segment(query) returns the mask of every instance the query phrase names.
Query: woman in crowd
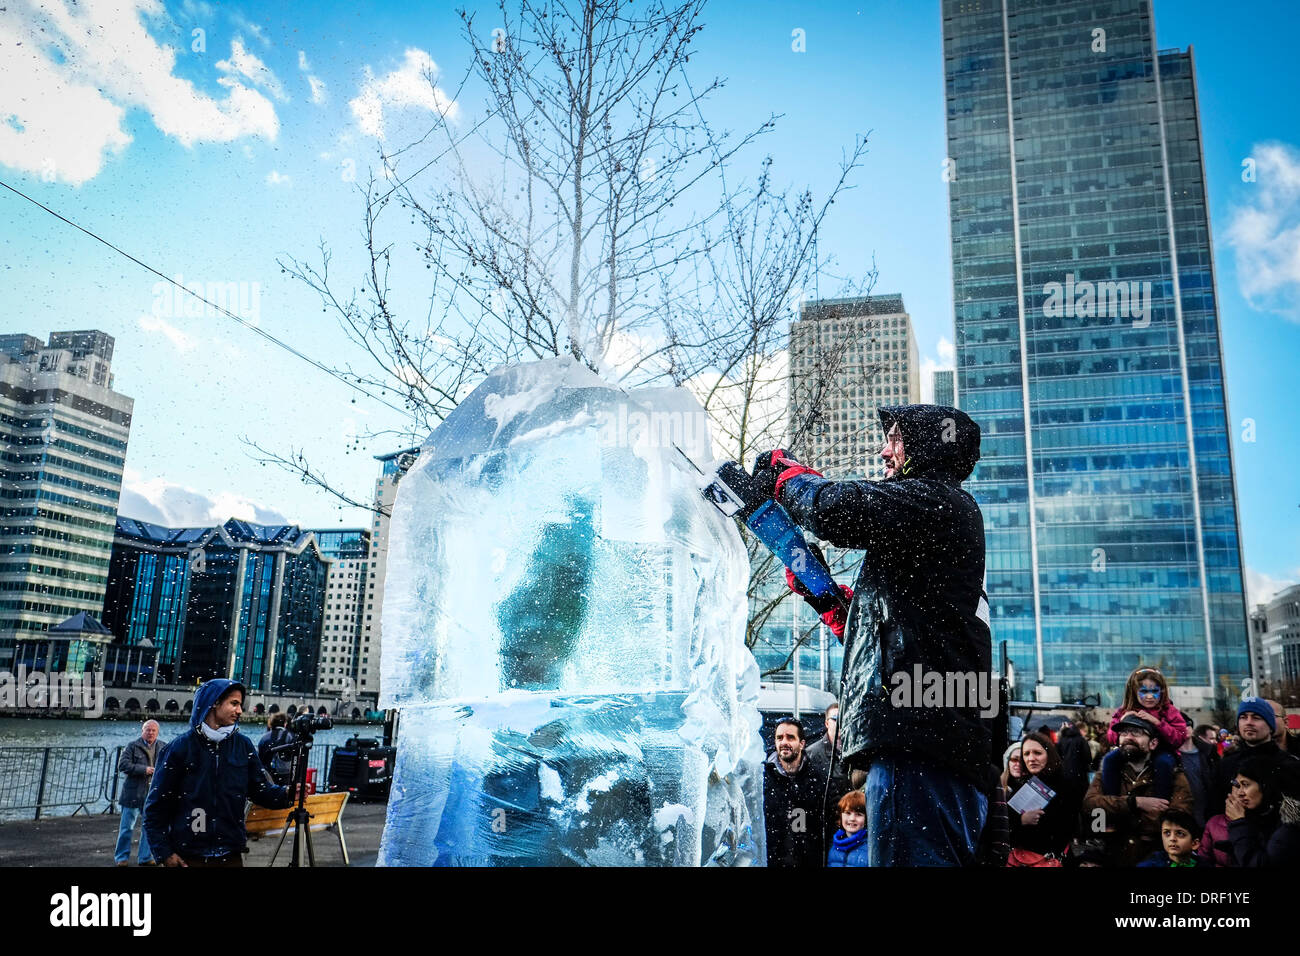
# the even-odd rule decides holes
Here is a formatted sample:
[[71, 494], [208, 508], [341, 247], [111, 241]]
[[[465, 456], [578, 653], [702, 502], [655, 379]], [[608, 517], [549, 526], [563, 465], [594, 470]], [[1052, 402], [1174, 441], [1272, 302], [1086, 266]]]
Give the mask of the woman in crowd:
[[1021, 741], [1016, 741], [1010, 745], [1004, 753], [1002, 762], [1003, 768], [1000, 780], [1001, 787], [1008, 797], [1016, 783], [1024, 777], [1024, 769], [1021, 760]]
[[1083, 792], [1075, 781], [1063, 772], [1060, 755], [1049, 736], [1036, 731], [1025, 736], [1021, 743], [1021, 759], [1025, 773], [1018, 779], [1009, 778], [1011, 794], [1008, 806], [1010, 813], [1010, 853], [1007, 866], [1060, 866], [1075, 834]]
[[1266, 757], [1251, 757], [1241, 763], [1225, 806], [1226, 827], [1232, 864], [1242, 867], [1295, 866], [1300, 860], [1300, 777], [1295, 761], [1278, 762]]

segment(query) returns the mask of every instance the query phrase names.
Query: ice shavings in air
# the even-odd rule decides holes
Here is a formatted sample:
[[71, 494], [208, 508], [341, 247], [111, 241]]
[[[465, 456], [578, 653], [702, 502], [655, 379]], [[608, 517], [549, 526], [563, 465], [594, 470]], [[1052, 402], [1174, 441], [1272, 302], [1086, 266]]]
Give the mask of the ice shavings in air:
[[399, 488], [391, 526], [384, 604], [381, 707], [400, 707], [398, 760], [380, 855], [382, 865], [683, 865], [756, 863], [764, 860], [757, 666], [744, 643], [748, 562], [737, 528], [700, 497], [698, 476], [682, 453], [702, 464], [713, 460], [704, 411], [681, 388], [622, 392], [570, 357], [496, 369], [432, 434]]

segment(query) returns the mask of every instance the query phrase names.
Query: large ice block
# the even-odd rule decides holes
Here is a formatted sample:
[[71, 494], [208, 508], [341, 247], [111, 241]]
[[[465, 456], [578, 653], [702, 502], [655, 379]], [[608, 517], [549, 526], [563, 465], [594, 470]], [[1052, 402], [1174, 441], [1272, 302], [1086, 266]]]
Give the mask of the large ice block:
[[496, 369], [433, 433], [399, 486], [391, 527], [383, 608], [381, 706], [400, 708], [397, 767], [380, 854], [380, 864], [449, 865], [737, 865], [764, 861], [757, 667], [745, 644], [747, 559], [737, 528], [701, 498], [699, 477], [687, 460], [711, 461], [707, 416], [683, 389], [621, 391], [569, 357]]

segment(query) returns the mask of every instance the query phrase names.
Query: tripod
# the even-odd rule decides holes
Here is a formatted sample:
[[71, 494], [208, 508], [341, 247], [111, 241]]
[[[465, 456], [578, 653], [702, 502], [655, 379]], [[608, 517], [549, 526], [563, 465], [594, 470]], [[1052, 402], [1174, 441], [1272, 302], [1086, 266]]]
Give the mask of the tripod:
[[290, 776], [291, 793], [297, 793], [297, 805], [289, 812], [284, 830], [271, 859], [272, 867], [292, 827], [294, 831], [294, 841], [290, 867], [300, 867], [302, 847], [305, 843], [308, 866], [315, 867], [310, 827], [311, 814], [305, 808], [308, 755], [313, 743], [311, 733], [301, 733], [295, 741], [273, 748], [273, 752], [293, 748], [294, 752]]

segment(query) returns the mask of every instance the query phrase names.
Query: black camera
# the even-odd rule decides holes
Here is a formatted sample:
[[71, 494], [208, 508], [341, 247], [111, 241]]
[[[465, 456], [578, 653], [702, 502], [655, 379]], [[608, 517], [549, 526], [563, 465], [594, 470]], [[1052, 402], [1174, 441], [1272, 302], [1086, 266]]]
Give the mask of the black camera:
[[332, 728], [332, 720], [327, 715], [317, 715], [309, 712], [297, 715], [288, 724], [289, 731], [299, 737]]

